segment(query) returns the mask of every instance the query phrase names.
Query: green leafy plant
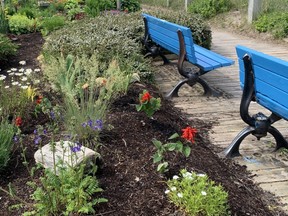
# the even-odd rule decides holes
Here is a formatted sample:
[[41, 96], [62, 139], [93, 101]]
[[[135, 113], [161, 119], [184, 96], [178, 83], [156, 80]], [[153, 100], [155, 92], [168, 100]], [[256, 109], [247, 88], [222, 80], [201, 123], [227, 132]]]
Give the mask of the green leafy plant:
[[180, 176], [173, 176], [173, 179], [167, 181], [168, 188], [165, 192], [168, 196], [171, 201], [188, 215], [193, 216], [203, 215], [220, 216], [229, 215], [228, 206], [228, 194], [221, 185], [216, 185], [216, 183], [208, 178], [208, 176], [204, 174], [198, 174], [194, 172], [189, 172], [184, 169], [180, 171]]
[[66, 13], [69, 20], [74, 20], [76, 15], [82, 12], [82, 10], [77, 0], [68, 0], [65, 4], [64, 9]]
[[99, 15], [101, 11], [104, 11], [109, 10], [113, 8], [113, 4], [112, 1], [108, 0], [97, 0], [99, 1], [91, 0], [86, 0], [85, 3], [85, 7], [84, 9], [87, 14], [92, 17], [95, 17]]
[[32, 195], [32, 198], [35, 202], [33, 211], [24, 213], [25, 216], [32, 215], [69, 215], [75, 213], [95, 213], [94, 206], [100, 203], [107, 202], [107, 199], [103, 198], [96, 198], [95, 194], [103, 191], [99, 186], [99, 184], [95, 176], [91, 176], [84, 173], [85, 164], [83, 164], [76, 168], [69, 167], [65, 169], [60, 169], [57, 176], [51, 169], [45, 169], [44, 176], [40, 178], [41, 184], [40, 188], [35, 186], [36, 190]]
[[129, 12], [135, 12], [140, 10], [141, 9], [139, 0], [122, 0], [121, 3], [121, 10]]
[[[157, 171], [161, 173], [167, 172], [169, 168], [169, 163], [165, 160], [165, 156], [164, 154], [168, 151], [174, 151], [178, 153], [182, 153], [185, 157], [189, 157], [190, 153], [191, 153], [191, 149], [188, 145], [184, 145], [180, 140], [176, 141], [172, 141], [179, 137], [179, 133], [175, 133], [167, 139], [171, 142], [169, 142], [165, 144], [155, 139], [151, 140], [155, 146], [157, 150], [155, 154], [153, 156], [153, 163], [159, 163], [157, 167]], [[182, 137], [185, 141], [190, 143], [194, 143], [194, 138], [196, 134], [196, 129], [189, 127], [187, 127], [181, 131], [183, 131]]]
[[12, 43], [10, 39], [5, 35], [0, 33], [0, 61], [7, 60], [7, 57], [15, 55], [17, 51], [18, 46], [16, 44]]
[[193, 13], [199, 14], [203, 16], [205, 18], [210, 18], [216, 15], [217, 14], [222, 13], [227, 11], [231, 8], [232, 4], [231, 4], [230, 0], [195, 0], [189, 5], [188, 10], [188, 12]]
[[0, 170], [3, 170], [7, 164], [10, 158], [12, 149], [14, 144], [13, 139], [15, 132], [15, 127], [11, 124], [9, 124], [6, 120], [2, 120], [0, 123]]
[[59, 29], [65, 25], [65, 17], [61, 16], [54, 16], [50, 17], [44, 17], [41, 23], [41, 33], [45, 36], [49, 34], [51, 32], [55, 30]]
[[6, 34], [7, 32], [8, 34], [9, 26], [8, 19], [6, 15], [7, 13], [7, 11], [2, 9], [2, 6], [0, 9], [0, 33]]
[[9, 28], [11, 32], [20, 35], [18, 34], [23, 34], [32, 32], [36, 31], [37, 27], [37, 20], [35, 19], [30, 19], [25, 15], [19, 14], [15, 14], [9, 17]]
[[136, 107], [137, 111], [144, 111], [148, 117], [152, 117], [155, 112], [160, 109], [161, 105], [161, 100], [160, 98], [156, 98], [152, 97], [148, 91], [144, 90], [142, 94], [139, 95], [139, 98], [140, 104], [137, 104]]

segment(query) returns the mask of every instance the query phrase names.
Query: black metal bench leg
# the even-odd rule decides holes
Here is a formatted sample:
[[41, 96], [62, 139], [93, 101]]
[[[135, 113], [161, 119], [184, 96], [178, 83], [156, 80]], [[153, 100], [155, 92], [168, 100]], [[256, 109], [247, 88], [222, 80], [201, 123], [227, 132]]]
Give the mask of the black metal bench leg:
[[282, 135], [275, 127], [271, 126], [270, 126], [268, 130], [269, 133], [275, 138], [276, 142], [276, 146], [275, 151], [276, 151], [281, 148], [283, 147], [284, 148], [288, 148], [288, 143]]
[[197, 81], [202, 86], [204, 90], [204, 94], [205, 96], [209, 96], [218, 97], [222, 95], [220, 92], [218, 92], [214, 89], [209, 86], [208, 83], [199, 77]]
[[239, 156], [241, 155], [239, 151], [239, 147], [241, 143], [244, 139], [244, 138], [250, 134], [252, 134], [255, 130], [255, 128], [250, 126], [244, 128], [234, 139], [230, 145], [222, 152], [218, 155], [222, 157], [230, 158], [234, 157]]
[[178, 92], [180, 88], [183, 84], [188, 83], [189, 79], [187, 78], [177, 83], [177, 85], [164, 97], [167, 99], [171, 99], [173, 97], [178, 97]]

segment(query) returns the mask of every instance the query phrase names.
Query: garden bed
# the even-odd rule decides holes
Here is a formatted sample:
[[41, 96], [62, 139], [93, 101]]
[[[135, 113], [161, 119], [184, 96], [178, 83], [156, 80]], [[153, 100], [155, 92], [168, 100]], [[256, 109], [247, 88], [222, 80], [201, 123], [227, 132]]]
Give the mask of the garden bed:
[[[162, 99], [161, 109], [154, 114], [152, 118], [148, 118], [144, 113], [136, 111], [135, 105], [139, 103], [138, 96], [144, 89], [149, 91], [155, 98], [160, 96], [158, 90], [150, 84], [134, 83], [130, 87], [127, 95], [120, 96], [112, 105], [106, 123], [110, 125], [109, 129], [103, 130], [100, 135], [101, 144], [99, 151], [102, 157], [102, 162], [97, 177], [103, 190], [101, 197], [107, 198], [108, 202], [96, 207], [97, 215], [109, 215], [113, 216], [132, 215], [182, 215], [174, 205], [169, 202], [164, 192], [167, 188], [165, 181], [178, 173], [180, 169], [185, 168], [189, 171], [195, 171], [199, 173], [205, 173], [218, 184], [222, 185], [229, 194], [229, 204], [232, 215], [285, 215], [276, 209], [271, 211], [278, 205], [270, 194], [264, 192], [257, 186], [253, 182], [245, 167], [235, 164], [230, 160], [220, 159], [214, 151], [215, 147], [209, 142], [208, 131], [212, 126], [200, 120], [195, 119], [188, 121], [183, 113], [176, 109], [171, 102]], [[157, 165], [153, 164], [152, 157], [156, 150], [152, 142], [153, 137], [164, 142], [175, 132], [181, 133], [181, 129], [188, 125], [198, 130], [194, 143], [191, 147], [191, 155], [187, 158], [175, 153], [168, 154], [166, 159], [170, 164], [170, 171], [163, 175], [156, 172]], [[29, 195], [34, 191], [25, 183], [30, 180], [29, 174], [22, 164], [21, 147], [14, 152], [8, 167], [5, 172], [1, 173], [0, 186], [6, 189], [9, 182], [14, 186], [16, 194], [25, 201], [30, 202]], [[5, 68], [18, 67], [18, 61], [26, 60], [26, 67], [34, 68], [39, 67], [37, 59], [42, 46], [43, 40], [39, 33], [18, 36], [15, 42], [20, 45], [17, 56], [10, 61], [8, 65], [2, 66], [1, 73], [5, 73]], [[20, 208], [10, 212], [7, 208], [19, 202], [0, 191], [0, 215], [19, 215], [26, 211]], [[33, 142], [33, 132], [35, 125], [29, 124], [30, 130], [26, 129], [28, 135], [25, 139], [24, 144], [27, 148], [26, 155], [30, 168], [34, 166], [33, 154], [37, 149]], [[36, 175], [36, 180], [43, 173], [39, 170]]]

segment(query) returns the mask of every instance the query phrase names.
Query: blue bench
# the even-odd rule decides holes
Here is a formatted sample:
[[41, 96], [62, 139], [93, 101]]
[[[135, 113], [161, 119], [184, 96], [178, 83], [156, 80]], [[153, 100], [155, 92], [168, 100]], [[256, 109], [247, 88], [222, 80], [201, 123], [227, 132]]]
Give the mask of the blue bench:
[[[195, 44], [194, 45], [192, 34], [190, 28], [175, 24], [155, 17], [144, 13], [142, 14], [144, 21], [145, 27], [144, 44], [149, 53], [146, 56], [153, 56], [151, 57], [161, 56], [165, 64], [170, 62], [163, 53], [163, 49], [167, 50], [176, 55], [179, 56], [177, 65], [179, 73], [186, 79], [179, 82], [170, 92], [166, 97], [169, 98], [178, 96], [178, 91], [183, 84], [186, 83], [192, 87], [197, 82], [201, 84], [204, 90], [204, 94], [208, 96], [217, 96], [220, 94], [210, 87], [208, 85], [200, 76], [208, 72], [216, 69], [234, 64], [234, 61], [230, 59], [204, 48]], [[184, 62], [187, 61], [200, 68], [196, 72], [191, 70], [191, 68], [184, 68]]]
[[[269, 133], [276, 139], [276, 150], [283, 147], [288, 149], [288, 143], [283, 136], [272, 124], [281, 119], [288, 120], [288, 62], [248, 48], [243, 46], [238, 45], [236, 48], [239, 64], [240, 74], [240, 84], [243, 90], [243, 92], [240, 107], [240, 115], [242, 119], [248, 126], [239, 133], [228, 147], [221, 153], [226, 157], [240, 156], [239, 147], [244, 138], [250, 134], [254, 135], [259, 140], [264, 137]], [[266, 109], [270, 111], [271, 115], [267, 116], [260, 112], [252, 116], [249, 113], [249, 108], [251, 101], [255, 101]]]

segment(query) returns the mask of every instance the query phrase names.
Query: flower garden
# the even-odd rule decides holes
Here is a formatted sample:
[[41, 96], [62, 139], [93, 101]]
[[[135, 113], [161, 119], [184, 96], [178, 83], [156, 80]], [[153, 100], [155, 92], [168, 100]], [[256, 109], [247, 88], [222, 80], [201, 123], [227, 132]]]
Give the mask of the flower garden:
[[[122, 1], [121, 11], [116, 10], [116, 1], [80, 1], [74, 0], [50, 1], [49, 7], [41, 8], [37, 1], [5, 1], [5, 7], [1, 9], [0, 60], [0, 208], [0, 215], [178, 215], [275, 215], [277, 211], [271, 211], [263, 198], [266, 196], [251, 180], [245, 168], [220, 158], [216, 155], [207, 135], [211, 125], [196, 119], [189, 120], [168, 101], [161, 96], [154, 82], [154, 69], [151, 63], [152, 59], [144, 59], [145, 51], [141, 43], [144, 32], [140, 3], [136, 0]], [[209, 48], [211, 44], [211, 32], [208, 26], [197, 16], [175, 12], [166, 13], [160, 10], [151, 8], [148, 13], [191, 27], [198, 44]], [[35, 152], [40, 151], [40, 162], [46, 155], [43, 149], [48, 144], [52, 167], [44, 168], [42, 163], [35, 162]], [[79, 158], [87, 153], [87, 149], [92, 150], [98, 157], [91, 157], [78, 164]]]

